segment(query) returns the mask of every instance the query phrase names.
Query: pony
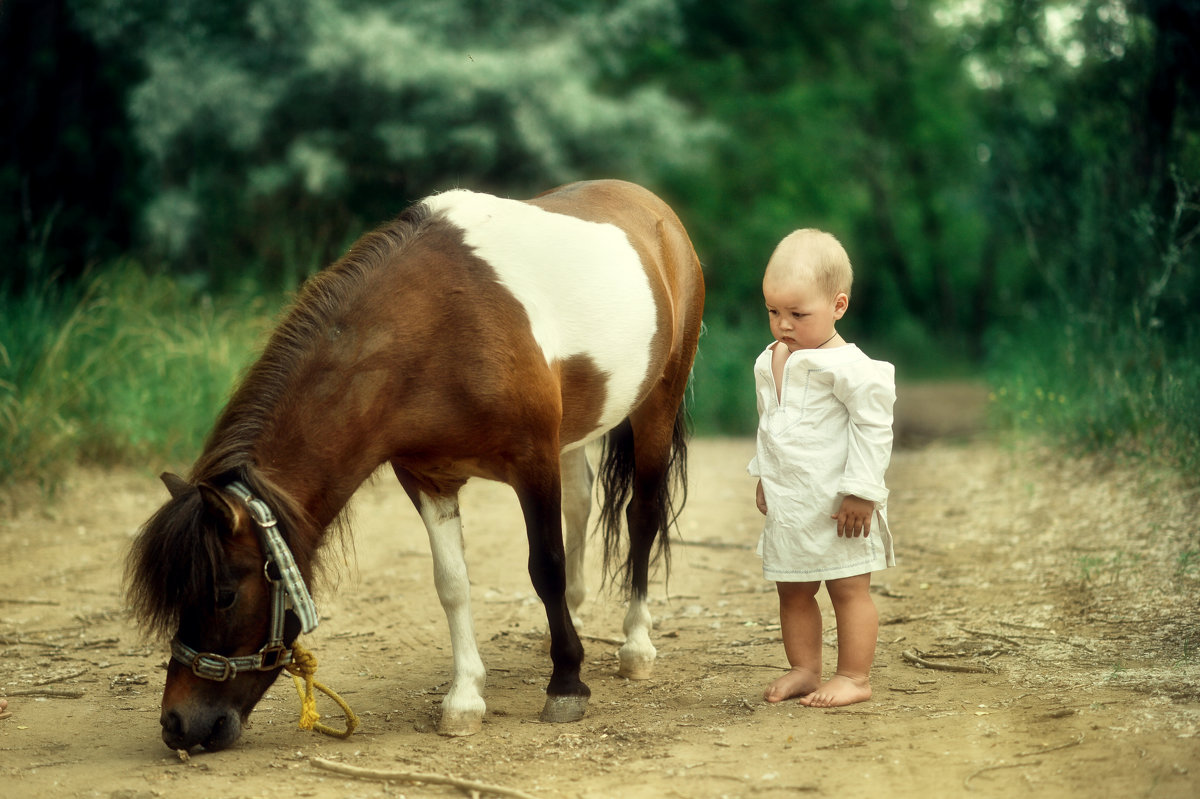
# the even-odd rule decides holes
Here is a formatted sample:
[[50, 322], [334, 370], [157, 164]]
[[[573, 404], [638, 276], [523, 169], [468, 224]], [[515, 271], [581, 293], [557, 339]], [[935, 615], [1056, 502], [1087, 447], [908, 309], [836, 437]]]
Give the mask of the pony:
[[[648, 572], [660, 560], [669, 568], [669, 532], [686, 498], [687, 391], [701, 326], [705, 284], [700, 264], [680, 219], [660, 197], [630, 182], [603, 180], [571, 183], [522, 201], [457, 189], [429, 196], [353, 244], [343, 257], [308, 280], [221, 412], [188, 478], [163, 474], [171, 498], [143, 524], [128, 554], [125, 591], [142, 628], [172, 639], [160, 720], [163, 740], [170, 748], [219, 750], [236, 742], [252, 709], [291, 659], [294, 639], [318, 623], [309, 590], [324, 542], [346, 530], [346, 503], [379, 466], [389, 465], [429, 531], [436, 590], [449, 625], [454, 673], [441, 708], [438, 733], [457, 737], [481, 729], [485, 670], [475, 642], [458, 499], [459, 489], [472, 477], [501, 481], [514, 488], [527, 529], [529, 575], [547, 616], [552, 668], [541, 720], [567, 723], [584, 717], [590, 691], [580, 677], [583, 649], [572, 618], [584, 599], [583, 554], [594, 483], [598, 478], [605, 573], [628, 597], [618, 672], [632, 679], [648, 679], [656, 656], [647, 601]], [[603, 438], [596, 471], [588, 461], [584, 445]]]

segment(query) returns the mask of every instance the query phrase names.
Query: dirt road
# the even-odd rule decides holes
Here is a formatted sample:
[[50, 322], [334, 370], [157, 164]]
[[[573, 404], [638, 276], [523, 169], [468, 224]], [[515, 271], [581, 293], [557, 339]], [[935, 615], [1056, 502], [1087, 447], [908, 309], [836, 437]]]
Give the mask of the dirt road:
[[[431, 560], [418, 517], [394, 482], [381, 476], [356, 497], [353, 546], [328, 555], [343, 560], [338, 583], [319, 591], [322, 625], [305, 642], [321, 661], [318, 677], [340, 693], [362, 718], [361, 730], [346, 742], [297, 730], [298, 700], [291, 685], [280, 680], [257, 709], [242, 740], [231, 750], [182, 759], [158, 738], [164, 647], [141, 639], [123, 614], [119, 582], [123, 553], [136, 529], [166, 495], [150, 474], [77, 472], [55, 503], [42, 506], [31, 493], [0, 527], [0, 685], [13, 715], [0, 721], [0, 792], [6, 797], [458, 796], [454, 787], [356, 780], [313, 766], [314, 757], [382, 771], [436, 773], [508, 787], [539, 798], [844, 796], [849, 797], [1193, 797], [1200, 794], [1200, 537], [1196, 533], [1198, 498], [1171, 480], [984, 441], [939, 441], [897, 451], [889, 476], [899, 567], [876, 576], [875, 592], [882, 622], [872, 702], [832, 711], [763, 703], [761, 689], [784, 665], [772, 585], [763, 581], [754, 549], [760, 523], [745, 470], [751, 440], [693, 441], [690, 496], [669, 582], [652, 586], [659, 662], [653, 680], [633, 683], [614, 675], [622, 609], [612, 597], [594, 595], [585, 612], [586, 678], [594, 692], [586, 719], [570, 726], [537, 723], [549, 663], [541, 645], [545, 619], [524, 572], [526, 551], [515, 498], [505, 486], [479, 482], [467, 487], [464, 508], [477, 628], [488, 675], [488, 712], [482, 733], [466, 739], [440, 738], [432, 729], [451, 663], [445, 624], [431, 585]], [[833, 619], [827, 614], [827, 660], [833, 662]], [[324, 702], [325, 720], [337, 727], [341, 714]], [[920, 668], [917, 659], [956, 670]]]

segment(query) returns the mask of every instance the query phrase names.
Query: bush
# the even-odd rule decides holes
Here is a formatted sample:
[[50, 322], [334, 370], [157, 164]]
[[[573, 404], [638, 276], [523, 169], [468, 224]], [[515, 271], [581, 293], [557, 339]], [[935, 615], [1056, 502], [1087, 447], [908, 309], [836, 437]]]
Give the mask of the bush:
[[104, 269], [68, 290], [49, 284], [18, 295], [0, 297], [0, 485], [30, 479], [51, 489], [66, 468], [79, 463], [103, 465], [189, 461], [194, 457], [226, 396], [271, 320], [262, 301], [240, 296], [219, 300], [126, 263]]
[[1163, 463], [1194, 475], [1200, 473], [1200, 378], [1200, 344], [1192, 332], [1181, 342], [1168, 343], [1153, 332], [1136, 330], [1131, 323], [1103, 333], [1085, 324], [1068, 322], [1057, 326], [1047, 324], [1028, 326], [1023, 334], [1001, 336], [993, 343], [990, 369], [992, 421], [999, 428], [1030, 436], [1045, 436], [1093, 452], [1108, 450], [1115, 455]]

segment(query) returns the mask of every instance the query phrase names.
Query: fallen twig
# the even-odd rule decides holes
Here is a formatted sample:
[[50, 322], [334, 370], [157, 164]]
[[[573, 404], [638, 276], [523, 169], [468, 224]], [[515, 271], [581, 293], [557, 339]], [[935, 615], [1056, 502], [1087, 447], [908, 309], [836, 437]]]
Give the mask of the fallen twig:
[[60, 604], [56, 601], [36, 599], [20, 598], [14, 598], [0, 597], [0, 603], [12, 604], [35, 605], [43, 605], [56, 606]]
[[51, 642], [33, 641], [20, 638], [16, 638], [0, 637], [0, 644], [7, 645], [26, 645], [39, 646], [56, 649], [60, 649], [64, 648], [64, 644]]
[[1077, 739], [1055, 746], [1043, 748], [1036, 751], [1030, 752], [1019, 753], [1014, 756], [1018, 757], [1024, 757], [1043, 754], [1049, 752], [1056, 751], [1073, 747], [1079, 745], [1083, 742], [1085, 736], [1082, 732]]
[[56, 698], [82, 698], [85, 694], [83, 690], [63, 689], [31, 688], [19, 688], [15, 689], [7, 689], [3, 695], [8, 697], [19, 696], [49, 697]]
[[953, 608], [955, 609], [933, 611], [920, 614], [895, 616], [885, 620], [881, 620], [880, 624], [887, 625], [906, 623], [935, 617], [956, 615], [965, 611], [966, 607]]
[[536, 799], [531, 795], [515, 789], [441, 775], [415, 772], [387, 771], [362, 768], [319, 758], [309, 758], [315, 767], [352, 777], [382, 781], [413, 782], [454, 786], [464, 791], [475, 793], [488, 793], [520, 799]]
[[735, 543], [723, 541], [705, 540], [684, 540], [680, 539], [678, 543], [684, 546], [702, 547], [720, 549], [748, 550], [752, 547], [744, 543]]
[[33, 686], [43, 686], [58, 682], [60, 682], [80, 676], [86, 672], [86, 669], [78, 669], [78, 670], [61, 675], [40, 680], [34, 682]]
[[1042, 761], [1030, 761], [1023, 763], [1002, 764], [985, 767], [973, 773], [965, 778], [963, 783], [965, 790], [972, 790], [969, 784], [974, 777], [989, 771], [1040, 765]]
[[960, 626], [959, 629], [971, 635], [1003, 641], [1017, 647], [1023, 646], [1019, 641], [1009, 637], [992, 632], [977, 630]]
[[914, 651], [904, 651], [901, 656], [907, 661], [924, 668], [943, 671], [973, 673], [993, 673], [993, 670], [985, 666], [975, 665], [966, 665], [946, 663], [941, 663], [923, 658]]

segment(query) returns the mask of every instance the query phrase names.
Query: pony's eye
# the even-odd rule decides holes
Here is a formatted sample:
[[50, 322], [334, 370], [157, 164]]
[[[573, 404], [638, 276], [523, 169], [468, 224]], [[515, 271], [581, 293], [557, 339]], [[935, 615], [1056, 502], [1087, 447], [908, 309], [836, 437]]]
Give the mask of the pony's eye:
[[228, 610], [233, 606], [237, 598], [237, 591], [230, 589], [218, 589], [216, 597], [216, 608], [219, 610]]

